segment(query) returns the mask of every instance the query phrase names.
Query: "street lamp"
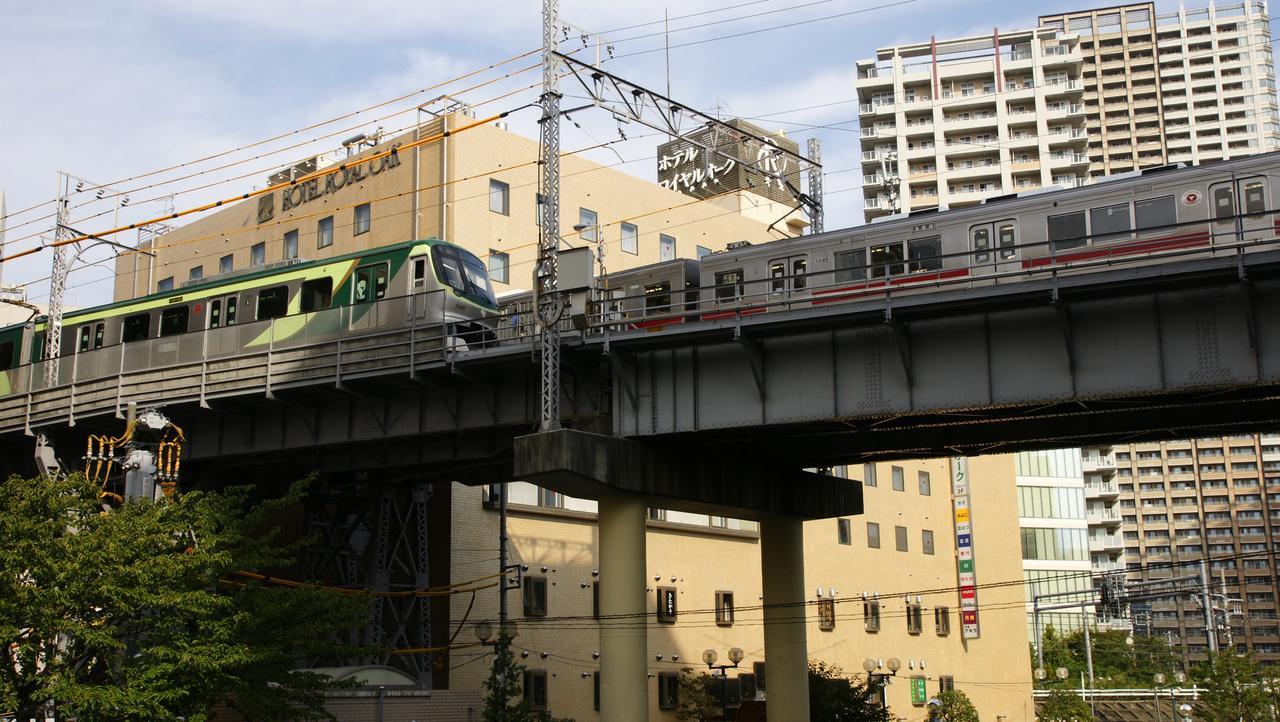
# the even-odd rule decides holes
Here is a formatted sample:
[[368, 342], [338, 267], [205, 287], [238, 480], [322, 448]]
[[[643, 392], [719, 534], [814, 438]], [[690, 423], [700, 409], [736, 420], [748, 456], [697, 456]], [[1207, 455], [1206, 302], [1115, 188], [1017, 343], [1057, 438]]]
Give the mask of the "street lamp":
[[[863, 663], [863, 668], [868, 674], [869, 681], [878, 679], [879, 691], [883, 710], [887, 713], [887, 701], [886, 686], [888, 682], [888, 677], [895, 676], [901, 667], [901, 663], [898, 658], [894, 657], [887, 660], [887, 664], [878, 659], [866, 658]], [[889, 669], [888, 673], [876, 671], [883, 665]]]
[[708, 648], [702, 654], [702, 659], [711, 671], [717, 670], [721, 671], [720, 700], [722, 712], [726, 720], [732, 719], [727, 703], [727, 669], [731, 667], [737, 668], [744, 657], [744, 651], [738, 647], [733, 647], [728, 650], [728, 657], [731, 664], [716, 665], [718, 654], [716, 650]]
[[[505, 687], [505, 666], [509, 657], [509, 647], [511, 640], [518, 635], [518, 628], [515, 622], [510, 620], [502, 620], [499, 626], [498, 637], [493, 642], [494, 628], [492, 622], [486, 619], [476, 623], [473, 630], [478, 640], [481, 645], [494, 647], [493, 671], [498, 682]], [[506, 702], [504, 698], [499, 714], [499, 720], [506, 720]]]

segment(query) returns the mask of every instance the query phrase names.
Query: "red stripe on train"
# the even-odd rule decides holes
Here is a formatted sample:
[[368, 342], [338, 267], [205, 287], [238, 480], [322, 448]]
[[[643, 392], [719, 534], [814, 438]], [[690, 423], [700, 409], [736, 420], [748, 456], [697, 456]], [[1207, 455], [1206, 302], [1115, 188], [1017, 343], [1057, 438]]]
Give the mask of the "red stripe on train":
[[1280, 237], [1280, 218], [1277, 218], [1273, 223], [1274, 232], [1277, 237]]
[[871, 282], [855, 286], [848, 286], [839, 288], [815, 290], [813, 296], [825, 296], [822, 298], [816, 298], [811, 302], [815, 305], [844, 301], [881, 292], [888, 285], [897, 286], [940, 280], [945, 280], [969, 276], [971, 272], [968, 268], [954, 269], [899, 277], [891, 279], [888, 284], [884, 281]]
[[1208, 244], [1211, 235], [1207, 230], [1191, 233], [1144, 240], [1093, 248], [1083, 251], [1058, 255], [1054, 258], [1043, 257], [1022, 260], [1023, 269], [1033, 268], [1058, 263], [1095, 259], [1193, 247]]
[[659, 318], [633, 322], [631, 325], [635, 328], [642, 328], [654, 330], [660, 330], [670, 325], [683, 324], [685, 320], [683, 316], [677, 316], [673, 317]]
[[750, 307], [739, 310], [730, 310], [704, 314], [701, 316], [701, 320], [720, 320], [737, 316], [748, 316], [763, 313], [768, 309], [761, 307]]

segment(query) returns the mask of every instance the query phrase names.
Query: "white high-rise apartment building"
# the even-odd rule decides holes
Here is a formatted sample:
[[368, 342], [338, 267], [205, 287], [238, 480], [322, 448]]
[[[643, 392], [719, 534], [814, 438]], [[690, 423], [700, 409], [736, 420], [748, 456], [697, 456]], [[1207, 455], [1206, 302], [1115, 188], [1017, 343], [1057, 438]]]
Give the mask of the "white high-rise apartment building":
[[868, 220], [889, 213], [951, 208], [976, 203], [987, 198], [1052, 186], [1073, 186], [1101, 176], [1176, 162], [1195, 163], [1280, 149], [1269, 19], [1265, 3], [1252, 1], [1157, 13], [1153, 2], [1040, 16], [1040, 28], [880, 48], [874, 59], [857, 61], [865, 215]]

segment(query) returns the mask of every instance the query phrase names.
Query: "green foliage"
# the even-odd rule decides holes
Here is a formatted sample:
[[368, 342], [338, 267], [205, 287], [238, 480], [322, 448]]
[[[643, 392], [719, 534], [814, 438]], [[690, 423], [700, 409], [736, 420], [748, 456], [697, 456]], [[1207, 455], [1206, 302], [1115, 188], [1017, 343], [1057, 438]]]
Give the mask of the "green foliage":
[[[1092, 637], [1095, 686], [1099, 688], [1143, 688], [1152, 686], [1154, 673], [1162, 672], [1171, 677], [1174, 671], [1181, 668], [1180, 660], [1166, 640], [1159, 637], [1135, 635], [1131, 646], [1127, 640], [1130, 635], [1121, 631], [1092, 631]], [[1042, 643], [1044, 647], [1044, 667], [1048, 675], [1042, 686], [1067, 685], [1078, 685], [1082, 675], [1087, 675], [1087, 661], [1083, 629], [1064, 635], [1057, 632], [1052, 625], [1046, 625], [1042, 632]], [[1053, 674], [1058, 667], [1064, 667], [1070, 671], [1066, 682], [1059, 682]], [[1032, 666], [1036, 663], [1033, 646], [1032, 651]]]
[[1089, 706], [1078, 694], [1063, 687], [1057, 687], [1050, 691], [1048, 698], [1042, 705], [1037, 717], [1042, 722], [1090, 722], [1093, 717]]
[[97, 488], [79, 476], [59, 480], [10, 478], [0, 483], [0, 639], [7, 641], [0, 664], [0, 709], [13, 710], [18, 718], [44, 717], [40, 710], [56, 704], [60, 718], [209, 721], [215, 703], [226, 702], [250, 720], [330, 718], [323, 708], [323, 691], [333, 684], [327, 677], [293, 671], [300, 659], [347, 651], [328, 642], [333, 632], [362, 622], [368, 602], [314, 589], [285, 589], [229, 582], [237, 571], [263, 571], [288, 565], [297, 546], [281, 543], [279, 530], [268, 524], [273, 517], [302, 498], [306, 483], [295, 484], [283, 499], [253, 500], [247, 487], [216, 493], [189, 493], [169, 502], [131, 501], [109, 511], [100, 504]]
[[573, 720], [553, 717], [549, 712], [532, 710], [523, 695], [523, 673], [526, 666], [516, 663], [508, 640], [501, 639], [494, 646], [494, 660], [490, 675], [486, 680], [484, 686], [486, 691], [482, 716], [484, 722], [498, 722], [503, 719], [507, 722], [573, 722]]
[[677, 719], [684, 721], [698, 721], [707, 719], [719, 713], [719, 698], [716, 692], [717, 680], [709, 674], [686, 667], [680, 670], [678, 685], [678, 698]]
[[929, 720], [933, 722], [980, 722], [978, 714], [976, 709], [968, 698], [962, 691], [954, 690], [949, 690], [939, 694], [937, 698], [940, 704], [931, 710]]
[[810, 714], [811, 722], [886, 722], [891, 719], [879, 699], [877, 685], [846, 677], [841, 668], [816, 660], [810, 660], [808, 673]]
[[1250, 654], [1238, 655], [1229, 650], [1216, 653], [1194, 670], [1194, 675], [1199, 686], [1204, 690], [1197, 705], [1198, 715], [1211, 722], [1248, 722], [1271, 719], [1267, 693], [1260, 682], [1262, 678], [1260, 667]]

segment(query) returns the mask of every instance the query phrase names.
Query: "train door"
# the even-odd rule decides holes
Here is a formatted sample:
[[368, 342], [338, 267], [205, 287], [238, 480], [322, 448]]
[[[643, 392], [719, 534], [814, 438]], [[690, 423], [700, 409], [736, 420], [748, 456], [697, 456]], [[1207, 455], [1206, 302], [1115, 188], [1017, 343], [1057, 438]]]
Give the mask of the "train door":
[[1253, 176], [1209, 185], [1209, 194], [1213, 224], [1213, 241], [1215, 245], [1227, 243], [1256, 241], [1270, 231], [1272, 222], [1267, 210], [1267, 185], [1264, 176]]
[[78, 353], [99, 349], [104, 345], [105, 329], [105, 323], [101, 322], [82, 325], [78, 330], [78, 340], [76, 349]]
[[428, 260], [425, 255], [414, 259], [412, 265], [412, 273], [410, 289], [411, 299], [409, 307], [409, 315], [411, 319], [421, 320], [427, 318], [428, 293], [426, 295], [427, 283]]
[[974, 275], [1013, 270], [1019, 266], [1018, 234], [1016, 220], [1004, 220], [970, 226], [969, 239]]
[[801, 291], [808, 286], [807, 255], [796, 255], [787, 257], [770, 260], [768, 266], [769, 290], [774, 297], [789, 297], [793, 291]]
[[377, 328], [377, 315], [380, 304], [373, 303], [386, 297], [388, 285], [388, 265], [384, 263], [378, 263], [358, 268], [355, 272], [351, 295], [351, 306], [356, 307], [372, 304], [363, 308], [351, 308], [350, 327]]

